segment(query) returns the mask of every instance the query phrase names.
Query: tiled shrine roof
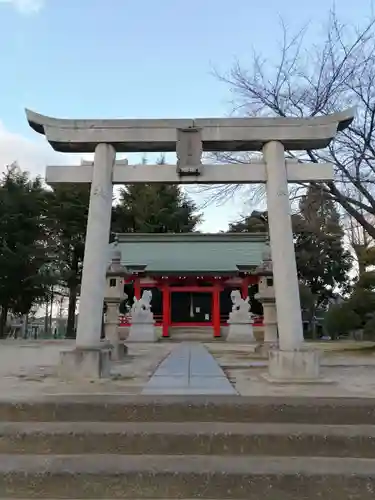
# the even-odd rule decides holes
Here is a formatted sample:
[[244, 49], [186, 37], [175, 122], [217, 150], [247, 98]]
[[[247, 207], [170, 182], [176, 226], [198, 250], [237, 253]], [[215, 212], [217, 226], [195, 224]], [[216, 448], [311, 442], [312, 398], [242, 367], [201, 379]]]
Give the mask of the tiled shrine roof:
[[112, 252], [115, 245], [121, 253], [121, 264], [129, 271], [143, 271], [147, 274], [174, 274], [179, 273], [194, 274], [198, 273], [215, 274], [237, 273], [239, 270], [252, 272], [261, 263], [266, 239], [266, 234], [230, 233], [204, 234], [194, 233], [175, 234], [171, 233], [157, 234], [147, 234], [132, 233], [117, 235], [117, 241], [109, 246]]

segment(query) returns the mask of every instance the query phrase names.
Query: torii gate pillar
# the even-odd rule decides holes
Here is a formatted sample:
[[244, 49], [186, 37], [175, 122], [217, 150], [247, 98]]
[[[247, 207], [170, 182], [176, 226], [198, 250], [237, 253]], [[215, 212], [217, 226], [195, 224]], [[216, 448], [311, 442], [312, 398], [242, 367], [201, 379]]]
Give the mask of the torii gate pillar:
[[266, 166], [267, 178], [266, 186], [269, 230], [277, 314], [277, 324], [279, 335], [279, 349], [270, 349], [269, 354], [269, 370], [265, 378], [271, 382], [295, 383], [299, 381], [305, 382], [320, 380], [320, 365], [319, 352], [312, 350], [303, 349], [304, 342], [299, 289], [291, 220], [291, 211], [288, 190], [288, 178], [287, 174], [284, 148], [283, 144], [277, 141], [272, 141], [265, 144], [263, 148], [263, 153]]
[[113, 167], [115, 162], [116, 152], [111, 144], [98, 144], [95, 149], [93, 169], [93, 176], [91, 185], [89, 210], [86, 234], [80, 301], [80, 312], [77, 330], [76, 346], [83, 348], [99, 346], [101, 336], [103, 309], [103, 295], [106, 285], [106, 277], [105, 270], [108, 264], [108, 245], [110, 230], [113, 193]]
[[263, 147], [263, 151], [267, 174], [266, 190], [271, 253], [273, 265], [274, 286], [277, 299], [277, 312], [278, 330], [283, 333], [279, 338], [279, 345], [282, 350], [299, 350], [304, 342], [302, 324], [300, 300], [291, 219], [291, 212], [288, 190], [288, 184], [284, 148], [280, 142], [273, 141], [268, 143]]
[[[205, 184], [238, 183], [265, 183], [267, 191], [271, 252], [272, 256], [279, 339], [279, 349], [269, 351], [269, 380], [289, 382], [316, 380], [319, 376], [319, 360], [316, 351], [304, 349], [301, 313], [288, 192], [288, 182], [328, 181], [333, 179], [333, 167], [328, 164], [302, 164], [285, 160], [284, 150], [307, 150], [327, 147], [338, 131], [345, 129], [354, 118], [354, 109], [340, 113], [307, 119], [285, 118], [257, 118], [150, 120], [66, 120], [51, 118], [27, 111], [28, 122], [34, 130], [45, 135], [54, 149], [63, 152], [95, 153], [94, 164], [84, 162], [81, 166], [65, 167], [47, 167], [46, 181], [52, 184], [59, 182], [87, 182], [92, 184], [91, 190], [76, 345], [76, 350], [62, 355], [62, 365], [65, 376], [102, 376], [108, 373], [109, 350], [100, 345], [101, 323], [105, 286], [105, 273], [108, 262], [108, 246], [112, 199], [112, 184], [151, 183], [201, 183]], [[264, 159], [256, 163], [229, 165], [201, 165], [201, 151], [258, 151], [263, 149]], [[129, 165], [125, 162], [115, 162], [115, 152], [164, 152], [177, 151], [178, 165]]]

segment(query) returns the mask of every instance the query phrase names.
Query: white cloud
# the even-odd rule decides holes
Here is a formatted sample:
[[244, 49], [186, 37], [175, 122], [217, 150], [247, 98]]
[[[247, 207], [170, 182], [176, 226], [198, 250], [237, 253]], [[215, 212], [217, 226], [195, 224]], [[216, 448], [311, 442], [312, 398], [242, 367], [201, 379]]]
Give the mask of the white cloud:
[[0, 172], [3, 172], [7, 166], [16, 161], [22, 170], [29, 171], [33, 176], [38, 175], [44, 176], [46, 164], [61, 164], [65, 163], [70, 164], [74, 161], [78, 161], [71, 155], [64, 155], [53, 151], [44, 137], [35, 134], [35, 140], [31, 140], [21, 135], [8, 131], [0, 121]]
[[0, 3], [3, 3], [12, 4], [16, 10], [22, 14], [30, 14], [39, 12], [44, 5], [45, 1], [46, 0], [0, 0]]

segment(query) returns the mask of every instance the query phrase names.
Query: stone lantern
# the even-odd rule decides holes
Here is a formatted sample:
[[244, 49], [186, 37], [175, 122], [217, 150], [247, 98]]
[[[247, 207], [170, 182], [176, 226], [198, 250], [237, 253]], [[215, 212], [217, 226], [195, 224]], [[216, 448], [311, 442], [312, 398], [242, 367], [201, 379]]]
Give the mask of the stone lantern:
[[273, 274], [271, 254], [268, 244], [263, 254], [263, 259], [261, 265], [256, 270], [257, 275], [260, 277], [258, 287], [258, 292], [255, 296], [256, 299], [260, 301], [263, 307], [264, 325], [264, 343], [266, 347], [272, 347], [278, 344], [277, 312], [276, 307], [275, 293], [273, 279]]
[[107, 269], [106, 276], [106, 290], [104, 302], [106, 306], [105, 323], [105, 338], [110, 343], [112, 348], [111, 354], [111, 358], [114, 362], [124, 358], [127, 349], [123, 342], [121, 342], [119, 337], [120, 311], [119, 309], [121, 301], [125, 298], [124, 289], [124, 278], [126, 275], [126, 270], [121, 264], [121, 252], [117, 248], [117, 243], [112, 253], [112, 257], [111, 262]]

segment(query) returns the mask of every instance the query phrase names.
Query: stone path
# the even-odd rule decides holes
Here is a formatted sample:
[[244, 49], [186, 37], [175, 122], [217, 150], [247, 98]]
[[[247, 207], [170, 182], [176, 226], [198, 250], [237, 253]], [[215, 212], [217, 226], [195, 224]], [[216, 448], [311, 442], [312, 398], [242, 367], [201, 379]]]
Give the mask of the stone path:
[[175, 348], [159, 366], [143, 390], [141, 394], [178, 395], [234, 395], [238, 394], [231, 384], [223, 371], [213, 357], [202, 344], [181, 343]]

